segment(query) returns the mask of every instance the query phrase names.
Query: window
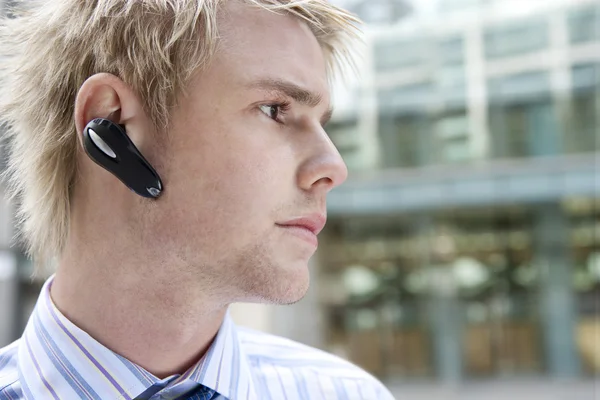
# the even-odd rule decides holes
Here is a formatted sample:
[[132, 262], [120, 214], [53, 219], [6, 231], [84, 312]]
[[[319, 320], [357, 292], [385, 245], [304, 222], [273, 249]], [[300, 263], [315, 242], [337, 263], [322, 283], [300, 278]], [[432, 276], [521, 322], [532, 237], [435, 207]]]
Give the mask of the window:
[[464, 64], [443, 66], [438, 72], [436, 77], [439, 94], [444, 100], [446, 104], [451, 107], [457, 107], [462, 108], [464, 106], [467, 95], [466, 88], [466, 72]]
[[435, 94], [433, 86], [429, 83], [421, 83], [388, 89], [380, 91], [378, 97], [379, 108], [384, 112], [400, 113], [420, 113], [425, 109], [430, 106], [434, 98]]
[[349, 171], [365, 170], [365, 163], [359, 139], [358, 125], [356, 120], [349, 120], [351, 121], [336, 122], [332, 122], [327, 125], [326, 130], [332, 141], [340, 153], [346, 164]]
[[490, 124], [493, 147], [493, 154], [497, 157], [519, 158], [521, 157], [551, 155], [558, 153], [562, 147], [559, 123], [554, 106], [549, 100], [519, 105], [495, 106], [490, 110]]
[[440, 67], [435, 76], [439, 94], [450, 107], [458, 106], [460, 108], [464, 107], [466, 96], [466, 73], [464, 49], [464, 40], [460, 35], [437, 43], [437, 54]]
[[456, 37], [442, 41], [437, 44], [438, 50], [438, 54], [440, 58], [440, 62], [445, 65], [452, 64], [460, 64], [464, 63], [464, 39], [461, 37]]
[[427, 151], [430, 137], [429, 123], [425, 115], [390, 115], [382, 114], [379, 120], [379, 131], [381, 146], [380, 144], [383, 168], [414, 167], [423, 165], [427, 163], [430, 152]]
[[380, 42], [375, 45], [375, 62], [377, 71], [387, 71], [400, 68], [413, 67], [417, 66], [425, 62], [426, 51], [424, 40], [417, 38], [413, 38], [408, 40], [394, 41], [389, 40]]
[[488, 83], [490, 102], [497, 103], [517, 103], [542, 99], [550, 97], [551, 89], [549, 74], [543, 71], [537, 72], [530, 72], [491, 79]]
[[403, 0], [363, 0], [357, 4], [349, 6], [349, 10], [357, 14], [365, 23], [374, 25], [381, 24], [392, 24], [411, 13], [412, 7]]
[[565, 137], [565, 151], [568, 153], [577, 153], [595, 151], [600, 150], [600, 134], [598, 130], [600, 119], [597, 110], [599, 100], [594, 93], [583, 93], [577, 95], [573, 100], [570, 109], [570, 115], [566, 122], [565, 131], [569, 133]]
[[442, 118], [437, 122], [436, 131], [440, 147], [440, 157], [442, 162], [448, 163], [466, 161], [471, 157], [468, 124], [468, 117], [464, 114], [456, 115], [446, 116]]
[[598, 112], [600, 100], [600, 64], [583, 64], [572, 67], [572, 78], [574, 93], [572, 103], [569, 109], [569, 116], [566, 120], [565, 127], [565, 132], [570, 132], [565, 137], [565, 151], [569, 153], [596, 151], [600, 150], [600, 135], [598, 128], [600, 121], [600, 116]]
[[527, 156], [528, 152], [526, 115], [523, 109], [517, 107], [506, 109], [499, 107], [490, 110], [490, 123], [493, 146], [492, 150], [495, 157], [502, 158], [508, 157], [515, 158], [519, 158]]
[[586, 92], [593, 91], [597, 88], [600, 88], [600, 64], [583, 64], [581, 65], [577, 65], [573, 67], [571, 72], [572, 76], [572, 80], [575, 91], [584, 91]]
[[587, 6], [589, 7], [580, 8], [573, 10], [569, 13], [568, 20], [570, 40], [573, 44], [597, 40], [600, 40], [600, 7], [596, 6]]
[[462, 11], [471, 9], [475, 9], [489, 2], [489, 0], [441, 0], [439, 3], [439, 11], [442, 13], [456, 11]]
[[528, 53], [544, 49], [548, 46], [548, 30], [547, 21], [542, 19], [537, 19], [533, 20], [526, 20], [508, 25], [499, 26], [488, 29], [485, 33], [485, 50], [486, 56], [490, 59], [494, 59]]

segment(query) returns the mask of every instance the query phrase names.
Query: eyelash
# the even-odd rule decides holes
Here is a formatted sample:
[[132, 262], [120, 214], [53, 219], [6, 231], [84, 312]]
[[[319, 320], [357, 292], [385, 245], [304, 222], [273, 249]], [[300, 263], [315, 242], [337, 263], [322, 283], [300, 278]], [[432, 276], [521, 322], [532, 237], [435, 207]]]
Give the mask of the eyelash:
[[[285, 116], [290, 107], [290, 103], [288, 102], [275, 102], [277, 103], [265, 104], [258, 107], [261, 108], [261, 112], [267, 116], [267, 117], [280, 124], [284, 123], [279, 119], [283, 116]], [[274, 118], [269, 115], [263, 111], [262, 112], [262, 107], [266, 107], [271, 108], [275, 107], [278, 109], [277, 116], [278, 117]]]

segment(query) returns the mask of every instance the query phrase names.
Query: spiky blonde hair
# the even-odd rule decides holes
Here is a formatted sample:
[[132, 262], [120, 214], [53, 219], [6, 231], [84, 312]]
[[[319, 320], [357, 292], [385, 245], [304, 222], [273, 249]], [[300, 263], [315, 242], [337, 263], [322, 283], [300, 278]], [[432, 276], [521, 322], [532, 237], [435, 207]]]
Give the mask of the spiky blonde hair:
[[[8, 160], [5, 174], [9, 196], [16, 201], [20, 236], [28, 253], [39, 265], [58, 257], [64, 247], [69, 229], [70, 199], [77, 169], [76, 163], [77, 137], [74, 119], [74, 103], [79, 88], [88, 77], [100, 72], [115, 74], [131, 87], [145, 102], [144, 106], [156, 128], [164, 131], [169, 123], [170, 110], [175, 104], [175, 100], [184, 90], [193, 73], [210, 61], [218, 42], [217, 13], [223, 0], [27, 0], [10, 11], [9, 17], [0, 21], [0, 126], [4, 126]], [[351, 58], [349, 39], [356, 38], [356, 25], [358, 21], [353, 15], [322, 0], [235, 0], [276, 12], [288, 12], [306, 22], [322, 47], [331, 73]]]

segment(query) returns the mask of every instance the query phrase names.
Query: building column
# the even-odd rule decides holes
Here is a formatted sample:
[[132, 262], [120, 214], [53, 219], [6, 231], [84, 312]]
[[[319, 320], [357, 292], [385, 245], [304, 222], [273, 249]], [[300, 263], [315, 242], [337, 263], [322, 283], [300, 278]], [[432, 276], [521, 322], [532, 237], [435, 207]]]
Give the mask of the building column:
[[568, 13], [566, 8], [560, 7], [550, 14], [549, 21], [550, 46], [552, 50], [551, 54], [552, 56], [550, 63], [550, 74], [552, 89], [552, 94], [555, 109], [554, 114], [556, 119], [552, 121], [553, 127], [555, 152], [559, 153], [567, 149], [566, 135], [568, 135], [568, 125], [563, 121], [568, 121], [572, 114], [571, 112], [573, 92], [573, 85], [571, 73], [571, 57], [569, 53], [570, 49], [568, 19]]
[[551, 13], [549, 20], [549, 29], [551, 54], [550, 73], [552, 88], [554, 99], [558, 104], [569, 103], [572, 94], [571, 67], [571, 58], [569, 53], [570, 49], [567, 15], [567, 10], [561, 7]]
[[562, 379], [577, 378], [580, 374], [580, 362], [576, 348], [575, 339], [575, 332], [577, 316], [576, 298], [572, 286], [572, 261], [569, 247], [568, 232], [568, 222], [565, 214], [559, 204], [544, 204], [537, 207], [535, 226], [534, 230], [535, 250], [534, 261], [539, 269], [540, 277], [540, 310], [544, 351], [546, 356], [548, 372], [552, 377]]
[[460, 306], [456, 298], [440, 296], [436, 296], [430, 301], [428, 313], [431, 317], [432, 338], [434, 359], [434, 367], [437, 372], [439, 380], [444, 384], [453, 385], [459, 384], [463, 378], [463, 367], [462, 322]]
[[427, 305], [433, 355], [433, 365], [440, 381], [447, 385], [458, 385], [463, 378], [463, 321], [461, 309], [457, 294], [456, 283], [449, 265], [444, 263], [434, 263], [431, 256], [433, 252], [444, 251], [444, 238], [436, 237], [430, 216], [423, 215], [419, 217], [419, 235], [427, 239], [422, 242], [422, 265], [428, 269], [429, 283], [429, 298]]
[[465, 72], [468, 77], [466, 81], [467, 89], [467, 113], [469, 124], [470, 144], [473, 157], [475, 161], [485, 160], [491, 157], [490, 150], [490, 131], [488, 123], [488, 93], [485, 66], [484, 36], [482, 31], [482, 27], [479, 22], [469, 26], [465, 31]]

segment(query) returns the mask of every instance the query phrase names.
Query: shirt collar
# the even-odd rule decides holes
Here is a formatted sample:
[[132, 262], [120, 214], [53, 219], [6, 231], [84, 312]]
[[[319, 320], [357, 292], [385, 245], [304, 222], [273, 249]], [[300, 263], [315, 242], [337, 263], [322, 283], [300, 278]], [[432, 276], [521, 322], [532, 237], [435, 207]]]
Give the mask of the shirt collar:
[[[53, 275], [44, 285], [25, 330], [19, 349], [19, 374], [21, 380], [33, 399], [44, 398], [72, 398], [74, 392], [81, 399], [133, 399], [160, 380], [147, 371], [108, 349], [72, 323], [55, 307], [50, 297], [50, 288]], [[202, 359], [182, 375], [172, 382], [176, 383], [186, 379], [190, 379], [215, 391], [230, 400], [257, 398], [248, 360], [239, 340], [236, 327], [227, 312], [215, 339]]]

